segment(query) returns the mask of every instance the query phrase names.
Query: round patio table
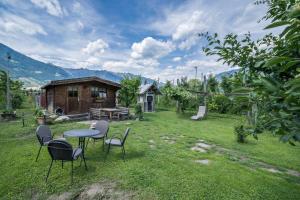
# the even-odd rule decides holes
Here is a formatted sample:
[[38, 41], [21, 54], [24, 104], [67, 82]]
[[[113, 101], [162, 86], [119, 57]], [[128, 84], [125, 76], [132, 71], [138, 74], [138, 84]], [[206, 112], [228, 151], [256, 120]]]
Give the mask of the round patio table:
[[99, 130], [89, 129], [73, 129], [75, 130], [70, 130], [63, 133], [63, 136], [66, 137], [78, 137], [79, 139], [78, 146], [82, 149], [82, 153], [85, 158], [84, 152], [85, 148], [85, 138], [88, 137], [94, 136], [100, 134], [100, 132]]

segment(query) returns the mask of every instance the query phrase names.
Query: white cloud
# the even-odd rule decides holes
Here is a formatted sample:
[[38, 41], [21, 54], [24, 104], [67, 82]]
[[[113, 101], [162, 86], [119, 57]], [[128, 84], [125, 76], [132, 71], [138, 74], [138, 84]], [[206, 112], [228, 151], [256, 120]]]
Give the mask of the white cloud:
[[218, 73], [229, 70], [230, 68], [229, 66], [225, 65], [220, 62], [217, 62], [216, 59], [210, 58], [212, 59], [204, 59], [200, 60], [194, 59], [196, 60], [191, 60], [187, 62], [186, 63], [184, 67], [186, 69], [194, 70], [195, 65], [196, 66], [198, 67], [198, 71], [204, 74], [207, 74], [212, 72], [217, 73]]
[[91, 42], [90, 41], [86, 47], [82, 49], [83, 52], [89, 55], [96, 56], [98, 56], [104, 53], [105, 51], [109, 46], [106, 42], [101, 39], [98, 39], [98, 40]]
[[243, 10], [242, 14], [236, 18], [236, 19], [232, 25], [233, 25], [233, 31], [237, 33], [238, 34], [245, 34], [249, 32], [249, 31], [254, 34], [267, 32], [264, 29], [267, 23], [266, 21], [262, 21], [261, 23], [258, 23], [258, 20], [261, 19], [266, 11], [266, 7], [261, 5], [261, 6], [254, 5], [253, 3], [249, 3]]
[[175, 33], [172, 34], [173, 41], [174, 40], [184, 40], [194, 35], [195, 35], [206, 28], [206, 24], [205, 26], [204, 21], [203, 15], [201, 11], [194, 11], [189, 18], [185, 21], [177, 25]]
[[77, 1], [75, 2], [74, 3], [72, 7], [72, 10], [75, 12], [80, 12], [82, 8], [81, 4]]
[[182, 58], [180, 57], [174, 57], [173, 60], [174, 62], [178, 62], [182, 60]]
[[108, 61], [104, 62], [103, 67], [104, 69], [109, 70], [116, 72], [127, 72], [136, 73], [138, 69], [139, 71], [140, 72], [146, 72], [146, 74], [149, 69], [154, 69], [159, 66], [159, 63], [154, 59], [140, 59], [138, 60], [130, 58], [127, 60]]
[[[42, 26], [33, 22], [29, 21], [24, 18], [20, 17], [16, 15], [5, 12], [3, 12], [1, 16], [0, 14], [0, 34], [1, 32], [4, 36], [5, 33], [13, 33], [11, 34], [23, 33], [29, 35], [33, 35], [38, 34], [47, 35], [46, 31], [44, 30]], [[1, 30], [2, 28], [2, 32]]]
[[137, 43], [133, 43], [132, 48], [131, 46], [132, 51], [131, 56], [136, 59], [143, 58], [159, 58], [167, 55], [175, 49], [174, 45], [169, 41], [165, 42], [163, 41], [157, 40], [151, 37], [146, 37], [148, 38], [144, 38], [141, 42]]
[[46, 10], [50, 15], [57, 16], [62, 16], [67, 14], [65, 9], [61, 6], [58, 0], [31, 0], [32, 3], [38, 7]]
[[159, 19], [151, 23], [150, 28], [155, 30], [162, 34], [167, 36], [171, 36], [174, 42], [178, 43], [178, 47], [182, 50], [188, 50], [198, 42], [199, 38], [197, 34], [204, 31], [210, 26], [208, 26], [211, 16], [205, 13], [200, 1], [189, 1], [181, 5], [175, 9], [167, 9], [163, 11], [164, 19]]

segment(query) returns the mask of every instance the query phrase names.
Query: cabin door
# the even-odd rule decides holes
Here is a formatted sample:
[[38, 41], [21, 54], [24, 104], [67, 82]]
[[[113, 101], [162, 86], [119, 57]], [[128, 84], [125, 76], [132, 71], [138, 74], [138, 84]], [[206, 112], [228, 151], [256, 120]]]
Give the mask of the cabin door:
[[147, 111], [149, 112], [152, 112], [153, 110], [153, 96], [147, 96], [147, 109], [148, 107]]
[[53, 112], [54, 111], [53, 100], [53, 90], [49, 90], [46, 95], [47, 95], [46, 98], [47, 98], [46, 103], [47, 103], [47, 107], [48, 111]]
[[78, 86], [69, 86], [68, 89], [68, 114], [77, 113], [79, 112], [79, 101]]

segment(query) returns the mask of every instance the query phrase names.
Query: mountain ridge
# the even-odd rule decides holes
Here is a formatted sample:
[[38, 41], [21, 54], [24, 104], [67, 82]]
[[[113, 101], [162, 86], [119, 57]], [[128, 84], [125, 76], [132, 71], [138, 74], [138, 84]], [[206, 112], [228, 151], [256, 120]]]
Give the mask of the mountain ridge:
[[[53, 80], [58, 80], [70, 78], [77, 78], [91, 76], [96, 76], [100, 78], [120, 83], [120, 82], [124, 77], [125, 75], [134, 76], [139, 76], [134, 74], [126, 73], [117, 73], [105, 70], [96, 70], [81, 68], [78, 69], [74, 68], [66, 68], [55, 65], [50, 63], [46, 63], [36, 60], [17, 51], [1, 43], [0, 44], [0, 68], [6, 71], [8, 70], [12, 78], [20, 80], [23, 82], [25, 87], [39, 87]], [[154, 82], [154, 80], [149, 78], [143, 77], [141, 76], [143, 83], [146, 79], [147, 82]], [[7, 58], [7, 53], [9, 53], [11, 57], [9, 64]]]
[[[51, 63], [46, 63], [36, 60], [17, 51], [1, 43], [0, 44], [0, 69], [7, 71], [8, 69], [10, 76], [14, 79], [21, 80], [26, 88], [37, 88], [41, 86], [46, 84], [52, 80], [57, 80], [73, 78], [78, 78], [92, 76], [96, 76], [100, 78], [105, 79], [119, 83], [125, 76], [129, 76], [133, 77], [138, 76], [130, 73], [121, 73], [113, 72], [105, 70], [95, 70], [84, 68], [66, 68], [55, 65]], [[216, 78], [220, 81], [222, 76], [229, 76], [233, 74], [239, 70], [236, 69], [231, 70], [216, 74]], [[155, 80], [141, 76], [142, 80], [142, 83], [146, 81], [150, 83], [154, 82]], [[8, 65], [7, 56], [7, 52], [11, 55], [11, 59]]]

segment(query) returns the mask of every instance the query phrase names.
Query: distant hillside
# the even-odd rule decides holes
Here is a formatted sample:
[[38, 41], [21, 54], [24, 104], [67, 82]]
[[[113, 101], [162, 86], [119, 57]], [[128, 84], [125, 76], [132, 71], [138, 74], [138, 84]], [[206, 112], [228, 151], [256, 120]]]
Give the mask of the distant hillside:
[[217, 76], [215, 76], [218, 81], [220, 81], [224, 75], [225, 76], [228, 77], [234, 74], [240, 70], [238, 69], [235, 69], [227, 71], [217, 74], [215, 75]]
[[[5, 45], [0, 43], [0, 68], [5, 70], [9, 70], [10, 74], [13, 79], [17, 79], [23, 81], [26, 87], [38, 87], [47, 83], [52, 80], [56, 80], [70, 78], [75, 78], [91, 76], [95, 76], [116, 82], [120, 82], [125, 75], [136, 76], [136, 75], [125, 73], [116, 73], [104, 70], [75, 69], [65, 68], [60, 67], [52, 64], [48, 64], [38, 61], [16, 51]], [[7, 53], [11, 54], [11, 60], [9, 65], [7, 59]], [[149, 82], [153, 82], [154, 80], [148, 78], [142, 77], [142, 81], [146, 80]]]

